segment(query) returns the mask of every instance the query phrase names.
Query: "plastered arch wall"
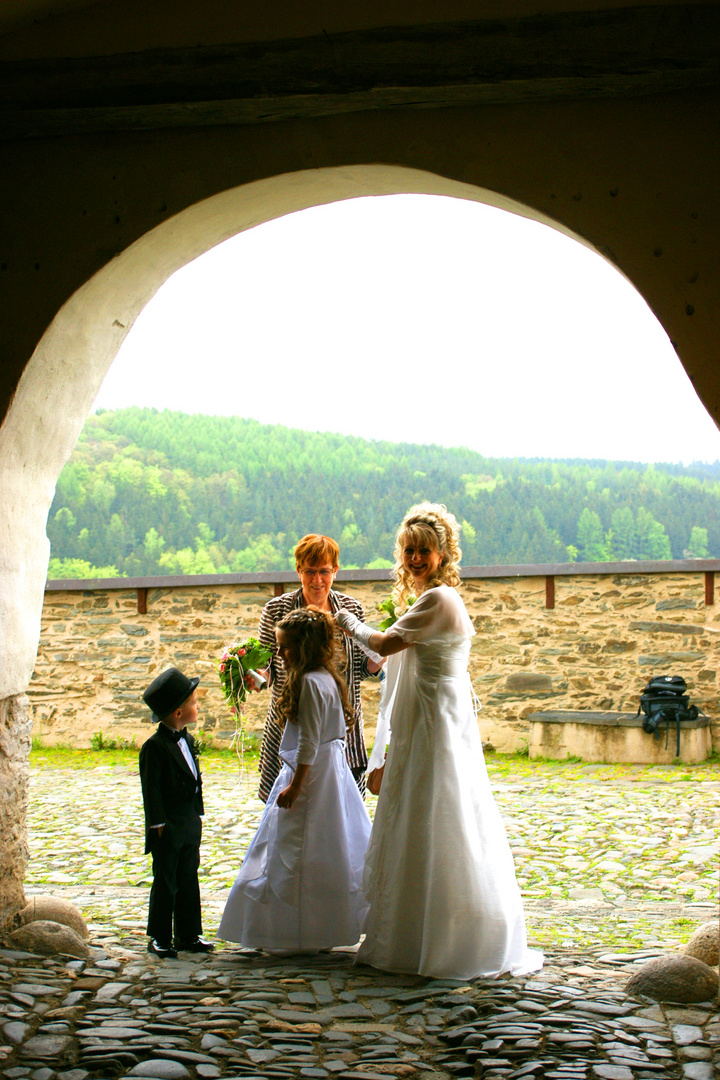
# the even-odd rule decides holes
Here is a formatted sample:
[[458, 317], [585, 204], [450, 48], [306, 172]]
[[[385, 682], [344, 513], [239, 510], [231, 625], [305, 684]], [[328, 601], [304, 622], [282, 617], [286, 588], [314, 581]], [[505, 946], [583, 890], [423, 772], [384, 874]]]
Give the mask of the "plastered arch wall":
[[32, 669], [47, 556], [45, 521], [54, 485], [112, 358], [138, 312], [171, 271], [227, 236], [289, 210], [356, 195], [409, 191], [483, 198], [555, 223], [606, 256], [639, 290], [666, 330], [711, 417], [720, 421], [720, 202], [718, 198], [720, 89], [715, 5], [674, 0], [490, 0], [408, 4], [397, 0], [343, 6], [322, 1], [199, 5], [188, 0], [118, 0], [112, 5], [76, 0], [7, 0], [0, 12], [0, 65], [4, 63], [0, 195], [0, 790], [0, 922], [21, 905], [29, 732], [23, 691]]
[[0, 433], [0, 541], [4, 555], [0, 568], [0, 654], [4, 660], [0, 677], [0, 699], [22, 693], [30, 682], [36, 655], [49, 550], [45, 527], [58, 476], [70, 455], [105, 376], [123, 340], [142, 308], [173, 272], [227, 238], [260, 223], [308, 207], [355, 197], [404, 193], [436, 194], [478, 201], [538, 220], [572, 234], [539, 212], [492, 192], [420, 171], [395, 166], [369, 165], [304, 171], [246, 184], [201, 201], [146, 234], [101, 269], [63, 305], [41, 340], [26, 367]]

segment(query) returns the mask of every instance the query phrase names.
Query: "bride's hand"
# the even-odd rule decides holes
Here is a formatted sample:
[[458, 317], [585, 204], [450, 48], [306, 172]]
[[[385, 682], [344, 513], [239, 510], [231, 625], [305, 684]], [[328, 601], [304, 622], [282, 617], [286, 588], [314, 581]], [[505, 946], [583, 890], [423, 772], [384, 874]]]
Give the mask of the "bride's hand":
[[383, 764], [380, 768], [372, 770], [367, 776], [367, 790], [373, 795], [377, 796], [380, 792], [385, 767]]
[[361, 620], [351, 612], [344, 610], [340, 610], [334, 617], [336, 623], [343, 633], [351, 637], [356, 627], [361, 624]]
[[[245, 674], [243, 679], [246, 690], [250, 692], [261, 692], [261, 688], [258, 686], [253, 678], [246, 674]], [[257, 669], [257, 674], [259, 675], [267, 681], [269, 681], [269, 668], [264, 668], [262, 669]]]

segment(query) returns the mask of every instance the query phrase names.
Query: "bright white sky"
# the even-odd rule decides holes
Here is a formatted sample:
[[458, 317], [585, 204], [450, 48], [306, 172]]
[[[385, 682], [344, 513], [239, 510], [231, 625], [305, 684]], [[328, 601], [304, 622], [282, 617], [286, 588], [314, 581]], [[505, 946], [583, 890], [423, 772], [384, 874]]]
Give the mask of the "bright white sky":
[[645, 461], [714, 461], [720, 459], [720, 434], [701, 405], [662, 327], [634, 288], [603, 258], [556, 230], [491, 207], [445, 197], [391, 196], [359, 199], [307, 210], [264, 224], [223, 243], [172, 276], [142, 312], [127, 337], [100, 391], [95, 407], [151, 406], [196, 413], [234, 415], [311, 430], [336, 431], [368, 438], [467, 446], [489, 456], [574, 457]]

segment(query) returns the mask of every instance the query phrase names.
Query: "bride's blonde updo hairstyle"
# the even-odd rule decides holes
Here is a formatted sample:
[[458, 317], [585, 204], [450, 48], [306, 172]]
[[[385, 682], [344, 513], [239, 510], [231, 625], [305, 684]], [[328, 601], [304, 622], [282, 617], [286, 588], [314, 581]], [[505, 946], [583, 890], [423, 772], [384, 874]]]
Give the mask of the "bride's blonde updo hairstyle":
[[313, 605], [291, 611], [276, 624], [276, 629], [282, 630], [290, 640], [296, 652], [297, 660], [295, 664], [286, 665], [286, 680], [278, 699], [278, 711], [283, 724], [287, 719], [296, 723], [303, 676], [307, 673], [325, 668], [331, 675], [338, 687], [348, 730], [354, 725], [355, 719], [349, 700], [347, 686], [337, 668], [334, 658], [334, 643], [335, 625], [330, 617]]
[[411, 508], [405, 516], [397, 534], [394, 554], [396, 561], [393, 571], [396, 580], [393, 589], [393, 597], [396, 607], [401, 610], [407, 606], [407, 598], [413, 591], [414, 585], [412, 576], [403, 566], [403, 554], [405, 547], [423, 545], [442, 554], [442, 560], [437, 571], [426, 583], [426, 589], [442, 584], [454, 587], [460, 584], [459, 567], [462, 553], [459, 544], [460, 525], [444, 505], [424, 502]]

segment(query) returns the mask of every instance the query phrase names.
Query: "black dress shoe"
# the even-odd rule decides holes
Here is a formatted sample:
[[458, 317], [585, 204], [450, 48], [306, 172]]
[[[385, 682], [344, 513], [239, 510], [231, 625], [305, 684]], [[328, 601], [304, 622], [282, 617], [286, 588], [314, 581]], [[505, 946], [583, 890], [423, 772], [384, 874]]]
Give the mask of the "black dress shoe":
[[201, 937], [197, 937], [194, 941], [186, 943], [176, 944], [175, 948], [179, 951], [186, 951], [198, 953], [208, 953], [214, 950], [214, 944], [205, 940]]
[[155, 939], [151, 939], [148, 944], [147, 948], [149, 953], [156, 955], [161, 958], [177, 958], [177, 951], [173, 948], [169, 946], [166, 947], [159, 944]]

